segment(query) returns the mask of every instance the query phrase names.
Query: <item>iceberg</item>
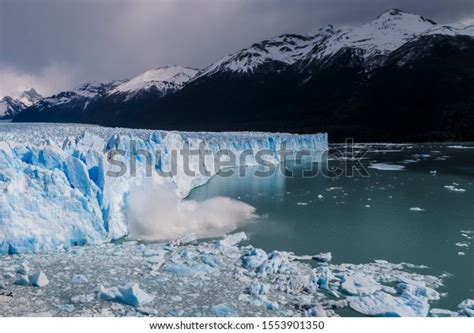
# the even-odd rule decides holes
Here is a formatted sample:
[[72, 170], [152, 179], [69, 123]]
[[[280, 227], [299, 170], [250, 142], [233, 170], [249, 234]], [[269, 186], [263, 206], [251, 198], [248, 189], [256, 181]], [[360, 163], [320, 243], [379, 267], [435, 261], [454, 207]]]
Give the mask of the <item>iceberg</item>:
[[[237, 132], [233, 133], [183, 132], [128, 129], [81, 125], [45, 124], [3, 124], [0, 133], [0, 253], [15, 254], [29, 252], [41, 252], [88, 244], [100, 244], [129, 235], [129, 198], [133, 190], [139, 191], [153, 183], [169, 186], [179, 198], [185, 198], [193, 188], [204, 184], [219, 171], [216, 166], [215, 156], [224, 151], [245, 158], [237, 160], [238, 166], [250, 166], [258, 164], [257, 152], [265, 150], [267, 159], [276, 163], [282, 162], [279, 152], [284, 149], [293, 151], [308, 150], [315, 153], [315, 159], [328, 149], [327, 134], [301, 135], [274, 133], [257, 133]], [[187, 149], [197, 152], [186, 161], [184, 156], [175, 156], [174, 152]], [[204, 166], [206, 172], [198, 172]]]
[[224, 304], [217, 304], [219, 305], [212, 306], [209, 311], [210, 311], [211, 314], [218, 317], [234, 317], [238, 316], [238, 312], [232, 308]]
[[401, 165], [392, 164], [384, 163], [372, 163], [367, 167], [378, 170], [391, 171], [403, 171], [405, 168], [405, 166]]
[[46, 286], [49, 282], [49, 281], [46, 275], [43, 271], [39, 271], [29, 276], [29, 279], [30, 285], [37, 287], [42, 287]]
[[147, 294], [147, 293], [140, 289], [138, 283], [130, 283], [122, 287], [118, 287], [106, 288], [103, 286], [99, 286], [98, 298], [101, 300], [115, 302], [123, 303], [134, 307], [138, 307], [153, 301], [154, 297]]
[[459, 313], [460, 314], [467, 317], [474, 317], [474, 300], [472, 299], [466, 299], [458, 305]]

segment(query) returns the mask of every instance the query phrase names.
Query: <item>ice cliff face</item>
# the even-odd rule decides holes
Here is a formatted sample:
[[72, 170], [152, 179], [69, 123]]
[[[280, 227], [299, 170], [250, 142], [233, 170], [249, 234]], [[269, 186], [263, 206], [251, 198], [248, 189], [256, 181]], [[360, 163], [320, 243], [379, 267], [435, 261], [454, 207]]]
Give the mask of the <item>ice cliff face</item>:
[[[128, 232], [127, 221], [128, 198], [131, 188], [141, 188], [151, 183], [166, 184], [174, 188], [179, 196], [184, 197], [195, 187], [203, 184], [216, 172], [212, 166], [214, 154], [223, 148], [238, 154], [246, 149], [252, 152], [244, 164], [249, 165], [255, 163], [254, 153], [261, 149], [268, 149], [272, 154], [271, 158], [278, 162], [278, 149], [283, 145], [293, 150], [308, 149], [315, 151], [327, 151], [327, 138], [326, 134], [306, 135], [251, 133], [194, 133], [114, 129], [90, 126], [40, 125], [19, 125], [3, 124], [0, 133], [0, 253], [16, 253], [51, 250], [75, 245], [100, 243], [125, 236]], [[158, 176], [158, 171], [170, 171], [173, 164], [172, 151], [177, 151], [186, 146], [192, 149], [198, 148], [202, 141], [212, 154], [204, 158], [208, 175], [197, 172], [195, 177], [185, 173], [183, 158], [176, 159], [177, 172], [171, 177]], [[112, 163], [111, 151], [120, 151], [124, 162], [136, 161], [135, 175], [128, 169], [124, 175], [107, 175], [107, 171], [117, 171], [117, 165]], [[191, 156], [189, 164], [192, 170], [198, 171], [199, 156]], [[149, 161], [146, 152], [153, 156], [160, 152], [160, 158]], [[153, 173], [149, 176], [147, 165], [151, 165]]]

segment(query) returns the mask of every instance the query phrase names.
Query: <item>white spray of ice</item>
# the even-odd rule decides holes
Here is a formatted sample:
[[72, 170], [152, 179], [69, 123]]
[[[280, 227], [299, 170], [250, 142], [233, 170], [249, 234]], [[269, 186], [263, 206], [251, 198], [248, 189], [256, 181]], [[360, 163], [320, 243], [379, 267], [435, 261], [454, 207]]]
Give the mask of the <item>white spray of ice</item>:
[[173, 240], [193, 233], [197, 238], [217, 237], [233, 231], [256, 216], [254, 207], [243, 202], [225, 197], [216, 197], [200, 202], [193, 200], [183, 200], [177, 196], [174, 190], [164, 185], [153, 184], [145, 188], [133, 188], [129, 197], [128, 221], [129, 225], [129, 236], [136, 239], [161, 241], [166, 240]]

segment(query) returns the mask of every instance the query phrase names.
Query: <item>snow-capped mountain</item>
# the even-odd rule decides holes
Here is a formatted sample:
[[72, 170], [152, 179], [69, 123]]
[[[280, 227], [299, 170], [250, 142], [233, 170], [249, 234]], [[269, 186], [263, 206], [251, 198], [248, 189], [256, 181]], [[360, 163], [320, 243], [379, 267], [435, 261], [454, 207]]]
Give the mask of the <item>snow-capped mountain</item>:
[[195, 78], [203, 77], [225, 72], [244, 73], [251, 73], [266, 64], [273, 63], [279, 63], [285, 65], [292, 65], [298, 61], [318, 59], [331, 56], [345, 48], [357, 49], [366, 58], [386, 54], [397, 49], [404, 44], [425, 35], [434, 35], [438, 34], [451, 36], [464, 35], [474, 36], [474, 26], [450, 25], [438, 25], [433, 21], [422, 16], [401, 11], [396, 9], [392, 9], [383, 13], [374, 20], [355, 28], [348, 28], [336, 30], [332, 25], [319, 29], [314, 33], [305, 36], [297, 35], [284, 35], [266, 40], [224, 57], [201, 71]]
[[4, 96], [0, 101], [0, 119], [7, 119], [11, 118], [18, 113], [23, 109], [23, 105], [20, 103], [18, 99], [13, 98], [9, 96]]
[[132, 98], [138, 94], [147, 92], [153, 89], [160, 94], [164, 95], [170, 92], [173, 92], [183, 87], [185, 83], [194, 77], [199, 70], [180, 66], [166, 66], [149, 70], [117, 86], [107, 94], [112, 95], [117, 94], [122, 95], [126, 95], [126, 99]]
[[56, 105], [70, 103], [75, 101], [80, 100], [86, 103], [95, 98], [97, 98], [106, 94], [114, 88], [122, 83], [122, 81], [113, 81], [104, 83], [98, 82], [90, 82], [83, 84], [77, 88], [71, 91], [67, 91], [48, 97], [43, 100], [43, 105]]
[[[251, 73], [263, 65], [268, 64], [274, 64], [283, 66], [292, 64], [306, 55], [314, 46], [315, 41], [325, 37], [323, 33], [319, 36], [315, 37], [311, 36], [289, 35], [284, 35], [273, 38], [254, 44], [250, 47], [233, 54], [227, 56], [210, 65], [199, 73], [196, 78], [207, 76], [220, 72], [228, 72]], [[324, 32], [331, 33], [329, 28]]]
[[0, 119], [9, 119], [15, 116], [24, 109], [31, 106], [39, 101], [43, 98], [34, 88], [29, 89], [31, 90], [27, 90], [22, 93], [19, 98], [15, 98], [8, 96], [3, 97], [0, 101]]
[[24, 91], [20, 96], [19, 101], [25, 108], [30, 106], [41, 100], [44, 97], [38, 93], [34, 88]]
[[[366, 140], [420, 140], [473, 139], [474, 117], [471, 112], [474, 99], [474, 26], [442, 25], [422, 16], [390, 9], [367, 23], [357, 27], [339, 29], [329, 25], [306, 35], [287, 34], [262, 41], [220, 59], [200, 71], [178, 66], [164, 67], [150, 70], [130, 80], [107, 86], [103, 93], [94, 94], [94, 98], [80, 99], [80, 103], [62, 102], [84, 94], [80, 92], [65, 92], [44, 100], [25, 110], [14, 119], [18, 121], [61, 121], [94, 123], [111, 126], [190, 130], [254, 130], [304, 132], [328, 131], [331, 138], [341, 139], [348, 136]], [[425, 124], [421, 127], [414, 125], [413, 121]]]

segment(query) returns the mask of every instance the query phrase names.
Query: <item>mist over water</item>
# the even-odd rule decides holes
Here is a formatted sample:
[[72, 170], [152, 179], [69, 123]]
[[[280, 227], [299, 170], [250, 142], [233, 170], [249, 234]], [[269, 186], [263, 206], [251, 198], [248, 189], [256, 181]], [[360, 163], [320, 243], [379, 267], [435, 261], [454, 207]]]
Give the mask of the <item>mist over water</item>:
[[174, 190], [164, 184], [151, 184], [145, 188], [132, 188], [129, 199], [128, 221], [129, 225], [129, 236], [136, 239], [161, 241], [172, 240], [192, 233], [198, 238], [217, 237], [233, 231], [256, 216], [254, 207], [243, 202], [226, 197], [214, 197], [200, 202], [193, 200], [184, 200], [177, 196]]

